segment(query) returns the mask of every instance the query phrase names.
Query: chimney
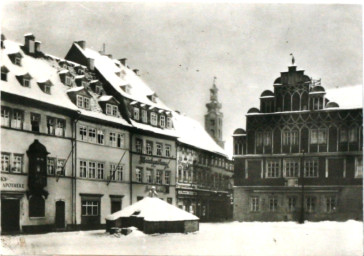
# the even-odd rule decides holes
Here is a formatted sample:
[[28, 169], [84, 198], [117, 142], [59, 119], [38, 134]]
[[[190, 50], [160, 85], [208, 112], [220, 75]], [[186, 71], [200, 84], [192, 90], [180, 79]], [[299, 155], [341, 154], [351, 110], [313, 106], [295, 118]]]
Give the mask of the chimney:
[[119, 61], [122, 65], [126, 66], [126, 64], [127, 58], [121, 58], [123, 59], [119, 59]]
[[4, 34], [1, 34], [1, 49], [5, 48], [4, 47], [4, 40], [6, 40], [6, 38]]
[[90, 58], [87, 58], [87, 65], [88, 69], [93, 70], [94, 70], [94, 59]]
[[24, 35], [25, 42], [24, 47], [25, 45], [25, 49], [27, 53], [34, 53], [34, 44], [35, 36], [31, 33], [29, 33]]
[[41, 52], [40, 48], [41, 46], [41, 42], [39, 41], [35, 41], [34, 45], [35, 43], [35, 53], [40, 53]]
[[86, 41], [83, 40], [75, 42], [83, 49], [87, 48], [86, 47]]
[[137, 69], [133, 69], [134, 73], [138, 76], [139, 76], [139, 70]]

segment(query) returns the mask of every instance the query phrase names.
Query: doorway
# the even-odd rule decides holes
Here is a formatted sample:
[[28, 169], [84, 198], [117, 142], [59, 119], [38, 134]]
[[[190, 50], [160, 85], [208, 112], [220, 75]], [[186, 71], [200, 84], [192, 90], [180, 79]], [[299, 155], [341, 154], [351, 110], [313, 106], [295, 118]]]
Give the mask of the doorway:
[[63, 201], [57, 201], [56, 204], [55, 224], [56, 228], [65, 228], [65, 202]]
[[2, 232], [19, 232], [20, 230], [19, 222], [20, 214], [20, 203], [19, 199], [1, 199], [1, 228]]

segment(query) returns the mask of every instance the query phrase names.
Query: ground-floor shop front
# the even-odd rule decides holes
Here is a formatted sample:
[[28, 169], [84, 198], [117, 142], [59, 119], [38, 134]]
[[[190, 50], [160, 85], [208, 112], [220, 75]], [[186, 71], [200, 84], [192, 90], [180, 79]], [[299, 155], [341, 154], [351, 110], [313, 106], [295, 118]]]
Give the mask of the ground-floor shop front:
[[363, 220], [362, 186], [358, 185], [348, 185], [346, 186], [305, 186], [302, 191], [302, 187], [275, 187], [261, 186], [247, 187], [240, 186], [234, 187], [234, 219], [240, 221], [306, 221], [319, 221], [328, 220], [343, 221], [351, 219], [356, 220]]
[[221, 221], [228, 220], [232, 218], [232, 213], [231, 194], [227, 192], [203, 191], [195, 189], [189, 189], [177, 188], [177, 206], [182, 209], [195, 215], [200, 218], [200, 221]]

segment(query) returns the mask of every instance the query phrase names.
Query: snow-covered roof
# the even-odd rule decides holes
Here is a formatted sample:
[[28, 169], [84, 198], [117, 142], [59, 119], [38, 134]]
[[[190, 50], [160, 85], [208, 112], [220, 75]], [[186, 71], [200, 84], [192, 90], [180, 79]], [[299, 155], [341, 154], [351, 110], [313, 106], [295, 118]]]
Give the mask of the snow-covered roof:
[[339, 104], [339, 109], [361, 108], [363, 107], [363, 94], [362, 85], [357, 85], [353, 86], [346, 86], [335, 88], [331, 88], [326, 90], [326, 93], [325, 98], [326, 98], [331, 102], [335, 102]]
[[67, 93], [72, 92], [76, 92], [86, 89], [82, 86], [78, 87], [74, 87], [67, 90]]
[[135, 213], [140, 212], [136, 217], [143, 217], [145, 221], [173, 221], [196, 220], [200, 219], [194, 215], [183, 210], [156, 197], [147, 197], [127, 207], [120, 211], [114, 213], [106, 217], [107, 220], [115, 220], [122, 217], [129, 217]]
[[[4, 42], [5, 49], [1, 53], [1, 59], [2, 65], [5, 65], [9, 70], [7, 77], [7, 81], [1, 81], [1, 91], [24, 97], [59, 106], [73, 110], [77, 110], [77, 108], [71, 101], [67, 95], [66, 90], [67, 92], [68, 87], [63, 85], [60, 79], [56, 69], [51, 66], [46, 60], [37, 58], [37, 59], [24, 54], [20, 47], [20, 44], [6, 39]], [[45, 77], [50, 80], [52, 84], [57, 85], [52, 87], [51, 94], [44, 93], [38, 85], [37, 82], [45, 80]], [[12, 51], [18, 52], [23, 55], [21, 66], [16, 65], [11, 62], [7, 55], [9, 51], [14, 52]], [[28, 73], [32, 78], [30, 81], [30, 87], [23, 87], [15, 77], [21, 75]]]
[[[91, 58], [95, 60], [94, 64], [96, 68], [113, 87], [122, 95], [127, 98], [159, 108], [170, 110], [158, 97], [155, 102], [151, 101], [147, 96], [156, 93], [133, 71], [121, 64], [118, 60], [112, 59], [107, 56], [101, 54], [97, 51], [87, 48], [84, 49], [76, 43], [73, 43], [86, 58]], [[125, 86], [130, 84], [130, 89], [129, 93], [127, 93], [119, 87], [121, 86]]]
[[114, 97], [112, 96], [108, 95], [104, 95], [102, 96], [97, 100], [102, 102], [105, 101], [109, 101]]
[[147, 124], [140, 123], [130, 119], [132, 125], [137, 128], [142, 130], [149, 131], [155, 133], [164, 135], [174, 137], [178, 137], [178, 135], [175, 129], [167, 129], [169, 128], [164, 129], [154, 126]]
[[206, 131], [197, 121], [191, 118], [184, 115], [179, 114], [176, 112], [172, 112], [173, 119], [173, 123], [177, 132], [178, 137], [178, 141], [207, 151], [220, 154], [226, 157], [227, 155], [224, 149], [221, 148]]

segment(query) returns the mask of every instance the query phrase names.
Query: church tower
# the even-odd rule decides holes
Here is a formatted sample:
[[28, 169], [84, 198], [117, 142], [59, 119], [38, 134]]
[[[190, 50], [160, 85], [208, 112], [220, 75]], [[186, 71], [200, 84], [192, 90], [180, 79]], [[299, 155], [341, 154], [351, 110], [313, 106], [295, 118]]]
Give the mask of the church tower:
[[207, 110], [208, 110], [206, 115], [205, 116], [205, 129], [216, 142], [219, 145], [223, 148], [224, 148], [224, 141], [222, 140], [223, 118], [223, 114], [220, 110], [222, 106], [220, 102], [219, 104], [218, 97], [218, 89], [216, 85], [216, 77], [214, 77], [212, 89], [211, 87], [210, 92], [210, 102], [206, 104]]

